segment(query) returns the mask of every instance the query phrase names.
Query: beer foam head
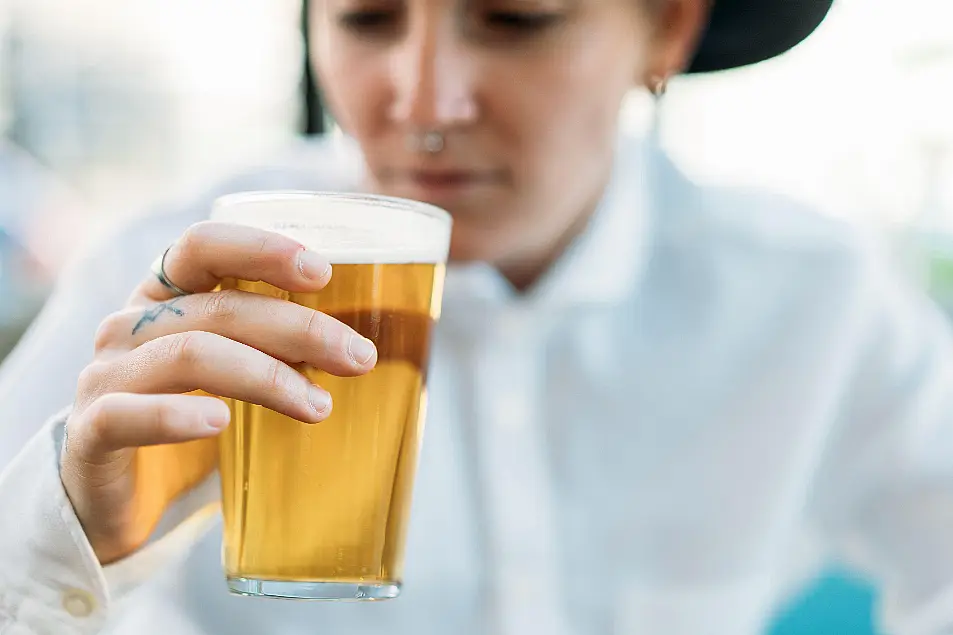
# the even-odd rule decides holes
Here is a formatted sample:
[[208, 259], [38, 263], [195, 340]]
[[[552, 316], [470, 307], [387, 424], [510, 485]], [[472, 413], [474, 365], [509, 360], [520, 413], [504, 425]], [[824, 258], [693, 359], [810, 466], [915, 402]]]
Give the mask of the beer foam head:
[[212, 220], [246, 225], [286, 235], [328, 258], [333, 264], [444, 263], [448, 256], [452, 222], [448, 213], [441, 209], [424, 203], [388, 197], [339, 193], [275, 191], [242, 193], [222, 197], [215, 202], [211, 216]]

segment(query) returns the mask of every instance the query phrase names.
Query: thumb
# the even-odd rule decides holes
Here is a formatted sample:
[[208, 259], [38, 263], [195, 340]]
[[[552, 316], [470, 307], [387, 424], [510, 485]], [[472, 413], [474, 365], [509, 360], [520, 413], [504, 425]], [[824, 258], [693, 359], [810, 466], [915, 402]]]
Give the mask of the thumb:
[[148, 395], [124, 393], [109, 393], [98, 398], [77, 417], [71, 418], [67, 425], [67, 438], [64, 448], [65, 455], [81, 457], [83, 461], [94, 465], [110, 461], [112, 454], [123, 449], [185, 442], [215, 436], [228, 426], [231, 412], [225, 403], [215, 397], [188, 395]]

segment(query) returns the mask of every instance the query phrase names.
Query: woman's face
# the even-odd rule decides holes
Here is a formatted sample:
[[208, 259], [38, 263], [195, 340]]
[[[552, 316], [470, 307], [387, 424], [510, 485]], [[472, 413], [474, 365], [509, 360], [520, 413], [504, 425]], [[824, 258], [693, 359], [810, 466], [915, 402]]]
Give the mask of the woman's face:
[[[653, 74], [655, 33], [646, 0], [318, 0], [312, 18], [316, 68], [325, 97], [342, 128], [359, 142], [367, 161], [372, 191], [429, 202], [447, 209], [454, 216], [453, 259], [486, 261], [505, 269], [517, 269], [557, 249], [594, 208], [609, 177], [621, 101], [629, 89]], [[445, 134], [445, 148], [435, 155], [423, 152], [407, 140], [431, 130]]]

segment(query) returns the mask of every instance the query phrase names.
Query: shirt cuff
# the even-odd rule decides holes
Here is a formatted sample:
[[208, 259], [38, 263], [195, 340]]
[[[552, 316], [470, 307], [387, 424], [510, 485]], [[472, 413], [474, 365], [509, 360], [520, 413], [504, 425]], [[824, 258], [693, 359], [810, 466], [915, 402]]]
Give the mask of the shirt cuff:
[[47, 423], [0, 475], [0, 564], [0, 632], [32, 634], [92, 634], [103, 629], [111, 599], [103, 572], [67, 497], [60, 479], [57, 450], [67, 414], [62, 413]]

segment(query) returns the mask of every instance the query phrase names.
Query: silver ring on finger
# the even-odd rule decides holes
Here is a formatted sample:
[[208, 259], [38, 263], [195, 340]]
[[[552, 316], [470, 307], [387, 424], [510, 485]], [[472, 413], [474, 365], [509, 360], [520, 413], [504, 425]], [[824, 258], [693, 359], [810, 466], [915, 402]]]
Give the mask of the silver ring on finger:
[[177, 297], [192, 295], [193, 293], [185, 290], [175, 284], [170, 280], [165, 271], [165, 261], [168, 254], [172, 247], [171, 244], [163, 253], [163, 254], [154, 261], [151, 267], [152, 272], [158, 280], [160, 284], [171, 292]]

